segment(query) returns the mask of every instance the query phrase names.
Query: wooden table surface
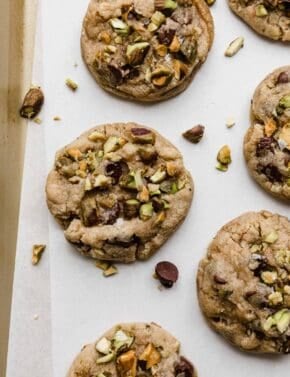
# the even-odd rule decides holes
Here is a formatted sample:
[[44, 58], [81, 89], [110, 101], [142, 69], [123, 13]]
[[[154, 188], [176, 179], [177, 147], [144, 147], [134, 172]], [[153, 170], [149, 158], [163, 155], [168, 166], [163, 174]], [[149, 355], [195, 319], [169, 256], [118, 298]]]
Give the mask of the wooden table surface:
[[26, 122], [18, 116], [18, 110], [24, 94], [30, 87], [31, 79], [36, 12], [36, 6], [37, 0], [0, 0], [0, 119], [0, 236], [0, 356], [0, 377], [5, 376], [10, 310], [13, 278], [14, 262], [17, 236], [18, 216], [21, 188], [21, 182], [26, 132]]

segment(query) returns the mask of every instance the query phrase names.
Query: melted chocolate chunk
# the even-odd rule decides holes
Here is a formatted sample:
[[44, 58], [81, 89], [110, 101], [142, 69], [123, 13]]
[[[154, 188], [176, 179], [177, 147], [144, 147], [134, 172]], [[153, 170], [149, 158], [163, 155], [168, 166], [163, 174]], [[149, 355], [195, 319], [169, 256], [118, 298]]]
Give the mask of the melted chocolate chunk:
[[281, 183], [283, 181], [283, 177], [278, 168], [275, 166], [271, 164], [267, 164], [269, 165], [264, 166], [259, 169], [262, 174], [266, 175], [266, 176], [270, 182], [271, 181], [272, 183], [279, 182]]
[[256, 156], [259, 157], [265, 156], [269, 151], [272, 152], [274, 151], [274, 146], [276, 142], [272, 137], [262, 137], [257, 144], [256, 149]]
[[194, 375], [194, 368], [191, 362], [190, 362], [185, 358], [181, 356], [180, 359], [179, 363], [175, 366], [175, 377], [193, 377]]

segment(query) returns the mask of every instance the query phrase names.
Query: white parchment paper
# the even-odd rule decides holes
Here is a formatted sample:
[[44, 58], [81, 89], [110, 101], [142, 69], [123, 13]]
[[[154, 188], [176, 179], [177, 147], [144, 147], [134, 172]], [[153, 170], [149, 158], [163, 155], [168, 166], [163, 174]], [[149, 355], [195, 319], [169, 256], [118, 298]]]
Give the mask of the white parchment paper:
[[[43, 353], [44, 358], [51, 352], [51, 370], [35, 369], [34, 376], [49, 377], [64, 377], [74, 357], [85, 343], [93, 341], [105, 330], [120, 321], [155, 321], [173, 333], [182, 343], [182, 352], [194, 362], [201, 377], [229, 376], [244, 377], [253, 376], [258, 377], [289, 376], [290, 356], [272, 358], [244, 354], [233, 348], [207, 327], [197, 304], [195, 279], [198, 262], [205, 253], [208, 244], [220, 227], [226, 222], [246, 211], [266, 209], [289, 217], [289, 205], [279, 202], [262, 191], [249, 176], [242, 156], [242, 143], [244, 134], [249, 124], [249, 108], [251, 97], [256, 86], [273, 69], [289, 63], [289, 46], [265, 40], [257, 35], [230, 12], [225, 1], [220, 0], [211, 8], [215, 21], [215, 41], [207, 61], [198, 73], [190, 87], [181, 95], [164, 103], [148, 106], [127, 102], [108, 95], [94, 82], [81, 59], [79, 43], [82, 19], [87, 7], [87, 0], [47, 0], [40, 3], [40, 22], [36, 62], [41, 62], [43, 68], [40, 80], [46, 94], [46, 103], [42, 112], [43, 123], [40, 127], [44, 134], [43, 154], [46, 150], [46, 160], [41, 162], [34, 150], [38, 129], [32, 125], [28, 137], [27, 160], [22, 201], [22, 209], [19, 236], [23, 238], [28, 229], [32, 233], [26, 244], [18, 247], [9, 366], [8, 377], [22, 377], [30, 375], [18, 371], [16, 356], [26, 355], [25, 343], [35, 341], [38, 347], [43, 347], [44, 340], [32, 334], [18, 312], [29, 298], [28, 291], [19, 281], [24, 277], [27, 284], [32, 285], [38, 270], [25, 275], [22, 269], [30, 264], [29, 248], [31, 243], [38, 239], [45, 228], [49, 246], [40, 268], [50, 268], [50, 277], [44, 273], [43, 280], [50, 295], [49, 304], [39, 296], [37, 302], [40, 308], [50, 308], [51, 331], [49, 322], [41, 324], [52, 337], [48, 352]], [[43, 168], [47, 172], [51, 168], [56, 150], [71, 141], [88, 128], [95, 125], [115, 121], [135, 121], [155, 128], [170, 140], [183, 152], [185, 163], [195, 179], [195, 196], [191, 210], [185, 222], [160, 251], [147, 262], [128, 266], [120, 266], [118, 275], [108, 279], [104, 278], [93, 262], [82, 257], [65, 241], [62, 231], [50, 215], [47, 228], [41, 223], [47, 215], [42, 191], [38, 200], [42, 209], [38, 227], [31, 230], [31, 216], [35, 198], [29, 191], [31, 180], [42, 190], [45, 183]], [[159, 291], [157, 283], [152, 277], [155, 264], [161, 260], [170, 260], [178, 266], [180, 273], [179, 282], [170, 290]], [[233, 161], [227, 173], [222, 173], [214, 169], [217, 150], [224, 144], [230, 144]], [[181, 137], [181, 132], [198, 123], [204, 124], [206, 128], [205, 137], [198, 145], [192, 145]], [[245, 37], [245, 46], [234, 58], [225, 58], [223, 54], [229, 42], [241, 35]], [[79, 83], [79, 88], [74, 94], [63, 83], [68, 76]], [[233, 116], [237, 125], [229, 131], [225, 126], [226, 118]], [[39, 367], [38, 354], [31, 354], [31, 364]], [[62, 118], [62, 122], [55, 122], [51, 119], [57, 115]]]

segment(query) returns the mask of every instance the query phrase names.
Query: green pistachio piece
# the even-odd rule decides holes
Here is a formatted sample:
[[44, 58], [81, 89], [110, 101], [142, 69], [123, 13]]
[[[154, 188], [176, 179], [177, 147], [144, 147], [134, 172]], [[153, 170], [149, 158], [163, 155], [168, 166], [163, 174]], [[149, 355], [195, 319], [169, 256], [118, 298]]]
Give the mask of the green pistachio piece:
[[160, 189], [160, 185], [158, 184], [150, 184], [149, 182], [148, 187], [148, 189], [151, 196], [160, 195], [161, 193]]
[[142, 170], [140, 169], [136, 169], [138, 170], [134, 173], [134, 177], [137, 190], [140, 191], [143, 189], [144, 184], [142, 176]]
[[231, 151], [228, 145], [224, 145], [219, 151], [217, 155], [217, 160], [220, 164], [225, 165], [227, 165], [231, 163]]
[[173, 0], [155, 0], [155, 5], [156, 9], [168, 9], [175, 10], [177, 7], [177, 3]]
[[133, 176], [131, 172], [129, 175], [125, 176], [121, 176], [120, 180], [119, 181], [119, 185], [123, 188], [131, 190], [137, 190], [136, 184], [135, 180], [134, 175]]
[[146, 221], [150, 219], [153, 215], [153, 206], [151, 202], [149, 202], [142, 205], [141, 206], [139, 212], [140, 218], [144, 221]]
[[152, 22], [148, 25], [148, 28], [147, 26], [148, 31], [153, 32], [157, 30], [158, 28], [158, 26]]
[[115, 353], [113, 352], [110, 353], [104, 356], [97, 359], [96, 362], [98, 364], [102, 364], [111, 362], [115, 357]]
[[273, 318], [275, 321], [277, 328], [280, 333], [284, 333], [286, 331], [290, 324], [290, 311], [286, 309], [283, 309], [274, 314]]
[[220, 171], [225, 172], [228, 170], [228, 165], [221, 164], [219, 161], [216, 166], [216, 169]]
[[127, 35], [129, 32], [130, 27], [126, 23], [121, 20], [117, 18], [114, 18], [109, 21], [111, 26], [115, 30], [117, 34], [123, 35]]
[[158, 11], [154, 12], [154, 13], [151, 18], [152, 23], [156, 25], [158, 27], [163, 23], [165, 22], [166, 18], [164, 14]]
[[290, 108], [290, 94], [284, 96], [280, 99], [279, 103], [278, 107], [279, 106], [284, 109], [286, 109]]
[[276, 323], [277, 322], [273, 319], [272, 315], [271, 317], [268, 317], [266, 321], [262, 324], [262, 328], [266, 331], [268, 332]]
[[268, 15], [268, 11], [267, 10], [263, 4], [258, 4], [255, 8], [255, 13], [257, 17], [266, 17]]
[[134, 66], [142, 64], [148, 51], [151, 45], [147, 42], [139, 42], [132, 45], [128, 45], [127, 47], [126, 54], [127, 59], [129, 64]]
[[173, 74], [167, 67], [161, 66], [160, 66], [151, 73], [151, 80], [154, 85], [158, 87], [162, 87], [168, 84], [172, 80]]
[[150, 177], [150, 181], [153, 183], [159, 183], [163, 181], [166, 178], [167, 174], [166, 169], [163, 167], [159, 167], [155, 173]]
[[111, 177], [108, 177], [104, 175], [100, 174], [97, 177], [96, 175], [93, 185], [94, 188], [102, 187], [104, 188], [109, 186], [112, 182], [112, 181]]
[[180, 52], [184, 58], [188, 63], [192, 63], [196, 58], [197, 54], [197, 45], [195, 40], [189, 41], [191, 40], [185, 39], [180, 48]]
[[118, 330], [115, 334], [112, 341], [113, 341], [113, 345], [116, 353], [124, 352], [126, 350], [130, 348], [134, 341], [134, 337], [128, 335], [122, 330]]
[[123, 139], [119, 137], [115, 136], [110, 136], [105, 143], [103, 148], [104, 150], [104, 154], [105, 154], [116, 151], [118, 149], [123, 145], [124, 145], [126, 141]]
[[105, 355], [109, 354], [111, 350], [111, 343], [106, 337], [102, 337], [97, 343], [96, 346], [96, 350], [101, 353]]
[[129, 199], [124, 202], [124, 217], [128, 219], [130, 219], [138, 216], [140, 206], [140, 202], [138, 200], [134, 199]]
[[264, 237], [264, 242], [271, 244], [276, 242], [278, 239], [278, 235], [276, 231], [272, 231]]
[[177, 182], [173, 181], [163, 181], [160, 185], [160, 190], [165, 193], [169, 194], [173, 194], [179, 191]]

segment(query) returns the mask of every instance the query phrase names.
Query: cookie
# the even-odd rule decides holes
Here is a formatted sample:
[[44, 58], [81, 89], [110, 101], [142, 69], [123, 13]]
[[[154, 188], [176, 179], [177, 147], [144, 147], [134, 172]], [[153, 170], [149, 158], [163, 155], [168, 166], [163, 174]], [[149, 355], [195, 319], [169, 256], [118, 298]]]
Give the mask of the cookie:
[[101, 260], [120, 262], [130, 262], [147, 259], [163, 244], [183, 221], [190, 207], [193, 194], [193, 184], [190, 174], [185, 170], [181, 154], [173, 145], [154, 130], [132, 123], [116, 123], [98, 126], [84, 133], [80, 137], [57, 153], [54, 167], [48, 176], [46, 185], [47, 203], [50, 211], [63, 227], [65, 236], [82, 254]]
[[286, 66], [278, 69], [273, 72], [264, 79], [257, 88], [254, 94], [251, 107], [251, 126], [246, 133], [244, 141], [244, 155], [250, 172], [253, 177], [263, 188], [276, 197], [290, 201], [290, 66]]
[[290, 42], [290, 4], [288, 0], [229, 0], [229, 5], [233, 12], [242, 19], [253, 29], [258, 33], [273, 40], [279, 40], [283, 42]]
[[101, 377], [148, 377], [152, 376], [167, 377], [196, 377], [197, 375], [193, 365], [186, 359], [179, 354], [180, 345], [179, 341], [170, 334], [155, 323], [128, 323], [116, 325], [112, 328], [93, 344], [86, 345], [74, 361], [66, 377], [92, 376]]
[[210, 326], [229, 341], [243, 350], [261, 353], [290, 353], [290, 221], [285, 217], [265, 211], [246, 213], [228, 223], [221, 228], [209, 246], [206, 257], [200, 262], [197, 276], [198, 294], [200, 306]]
[[202, 0], [91, 0], [83, 25], [81, 38], [82, 56], [92, 75], [101, 87], [111, 93], [124, 98], [144, 102], [154, 102], [164, 100], [174, 96], [186, 89], [200, 65], [205, 61], [213, 41], [214, 34], [212, 17], [206, 3]]

